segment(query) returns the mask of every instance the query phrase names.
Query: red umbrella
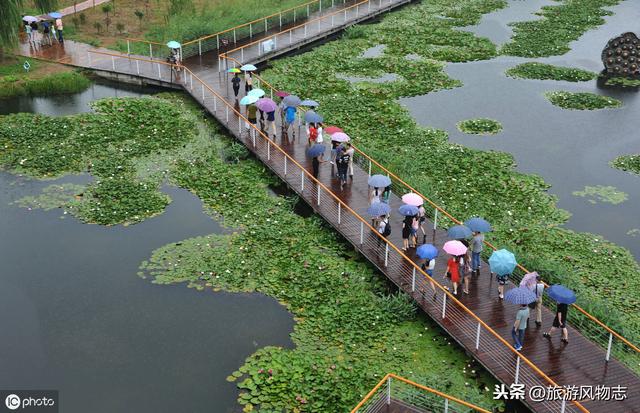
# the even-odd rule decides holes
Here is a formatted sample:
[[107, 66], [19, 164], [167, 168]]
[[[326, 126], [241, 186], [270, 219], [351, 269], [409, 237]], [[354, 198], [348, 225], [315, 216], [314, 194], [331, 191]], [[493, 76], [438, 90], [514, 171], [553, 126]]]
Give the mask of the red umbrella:
[[277, 96], [281, 98], [283, 98], [290, 95], [289, 93], [282, 91], [278, 91], [276, 92], [276, 96]]
[[344, 131], [340, 128], [336, 126], [329, 126], [324, 129], [326, 133], [331, 134], [333, 134], [338, 132], [342, 132]]

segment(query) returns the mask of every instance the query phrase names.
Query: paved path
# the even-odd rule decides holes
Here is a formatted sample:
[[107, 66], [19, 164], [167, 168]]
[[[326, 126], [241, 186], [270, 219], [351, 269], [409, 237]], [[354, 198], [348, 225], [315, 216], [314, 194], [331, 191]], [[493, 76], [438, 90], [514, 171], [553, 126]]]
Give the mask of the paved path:
[[[73, 5], [62, 9], [58, 11], [62, 14], [63, 18], [88, 9], [103, 4], [112, 0], [87, 0], [77, 3], [74, 7]], [[41, 19], [47, 18], [47, 14], [43, 14], [37, 17]]]

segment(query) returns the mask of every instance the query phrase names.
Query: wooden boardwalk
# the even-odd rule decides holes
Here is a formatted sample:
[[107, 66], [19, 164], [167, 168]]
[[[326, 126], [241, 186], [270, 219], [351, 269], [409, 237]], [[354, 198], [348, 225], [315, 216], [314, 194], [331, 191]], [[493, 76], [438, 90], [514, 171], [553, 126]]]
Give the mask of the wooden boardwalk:
[[[390, 202], [392, 208], [390, 246], [386, 245], [368, 225], [368, 169], [355, 164], [353, 180], [342, 191], [330, 163], [321, 164], [317, 183], [310, 175], [311, 161], [306, 155], [307, 137], [289, 134], [288, 138], [279, 133], [277, 138], [271, 141], [253, 129], [248, 129], [238, 113], [243, 113], [231, 90], [227, 76], [219, 70], [216, 57], [188, 61], [178, 78], [169, 66], [142, 58], [112, 55], [105, 51], [88, 53], [88, 46], [67, 41], [63, 50], [60, 46], [39, 50], [24, 46], [21, 53], [106, 72], [180, 84], [212, 115], [320, 214], [383, 273], [409, 295], [461, 345], [501, 382], [526, 384], [527, 391], [533, 386], [587, 386], [595, 391], [595, 386], [626, 387], [623, 400], [583, 400], [578, 404], [571, 401], [553, 400], [535, 401], [528, 394], [524, 401], [535, 412], [583, 411], [615, 413], [640, 412], [640, 378], [615, 358], [605, 363], [605, 351], [569, 326], [570, 345], [563, 345], [557, 335], [550, 342], [541, 336], [550, 326], [554, 315], [546, 307], [543, 312], [543, 327], [528, 326], [521, 358], [511, 347], [511, 328], [517, 307], [498, 299], [496, 281], [489, 273], [487, 264], [483, 263], [480, 275], [472, 277], [470, 294], [453, 297], [438, 286], [435, 296], [428, 283], [416, 268], [414, 250], [409, 250], [405, 255], [398, 249], [401, 245], [401, 216], [395, 212], [402, 203], [397, 194], [392, 195]], [[282, 49], [264, 55], [256, 46], [243, 51], [243, 63], [258, 63], [316, 40], [345, 27], [405, 3], [406, 1], [373, 0], [358, 15], [352, 10], [344, 13], [344, 21], [310, 23], [305, 29], [299, 28], [280, 36], [291, 41], [287, 44], [279, 40]], [[443, 253], [437, 260], [435, 281], [443, 283], [447, 257]], [[445, 231], [437, 230], [433, 235], [434, 244], [440, 248], [447, 239]], [[238, 50], [231, 56], [240, 61]]]

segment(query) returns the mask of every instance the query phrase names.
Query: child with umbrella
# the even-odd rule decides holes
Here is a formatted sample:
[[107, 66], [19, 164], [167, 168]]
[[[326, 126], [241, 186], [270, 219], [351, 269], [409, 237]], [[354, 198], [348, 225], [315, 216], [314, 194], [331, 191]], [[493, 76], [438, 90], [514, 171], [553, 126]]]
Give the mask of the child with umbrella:
[[496, 278], [498, 282], [498, 291], [500, 300], [504, 298], [504, 288], [517, 263], [514, 254], [504, 248], [493, 252], [489, 259], [489, 264], [492, 272], [496, 274]]
[[433, 281], [433, 277], [435, 266], [435, 259], [438, 255], [438, 251], [436, 247], [431, 244], [424, 244], [416, 249], [416, 255], [420, 258], [424, 260], [421, 266], [422, 270], [426, 272], [430, 276], [429, 281], [431, 288], [433, 292], [433, 298], [436, 299], [436, 289], [435, 285]]
[[551, 329], [547, 332], [543, 333], [543, 336], [549, 340], [551, 340], [551, 334], [558, 328], [562, 330], [562, 336], [561, 341], [566, 344], [568, 344], [568, 331], [566, 326], [568, 306], [576, 301], [576, 296], [573, 291], [561, 285], [556, 284], [549, 287], [547, 291], [550, 298], [551, 298], [557, 302], [556, 312]]

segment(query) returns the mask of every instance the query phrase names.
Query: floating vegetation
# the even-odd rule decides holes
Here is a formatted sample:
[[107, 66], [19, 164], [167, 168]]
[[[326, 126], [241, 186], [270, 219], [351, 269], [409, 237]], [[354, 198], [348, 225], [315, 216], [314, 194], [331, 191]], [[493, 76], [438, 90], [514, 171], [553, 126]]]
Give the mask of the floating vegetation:
[[39, 209], [47, 211], [55, 209], [62, 208], [68, 211], [73, 209], [73, 202], [82, 197], [86, 187], [81, 185], [66, 183], [64, 184], [56, 184], [48, 186], [43, 189], [41, 194], [34, 196], [26, 196], [16, 201], [15, 204], [21, 207], [31, 209]]
[[634, 229], [628, 230], [626, 234], [632, 237], [636, 237], [640, 236], [640, 229], [636, 228], [632, 228]]
[[614, 159], [611, 163], [612, 166], [618, 169], [640, 175], [640, 154], [635, 155], [628, 155], [620, 156]]
[[580, 69], [558, 66], [535, 62], [527, 62], [516, 66], [507, 70], [506, 75], [511, 77], [518, 78], [544, 80], [553, 80], [573, 82], [581, 82], [596, 79], [598, 75], [596, 73]]
[[621, 107], [622, 103], [620, 100], [613, 98], [592, 93], [584, 92], [578, 92], [578, 93], [563, 91], [553, 91], [544, 93], [546, 98], [554, 105], [565, 109], [580, 110], [596, 110], [600, 109]]
[[605, 86], [616, 86], [625, 87], [636, 88], [640, 87], [640, 79], [632, 79], [621, 77], [614, 77], [606, 79]]
[[616, 205], [628, 200], [628, 196], [625, 192], [619, 191], [615, 186], [608, 186], [599, 185], [595, 186], [585, 186], [584, 190], [580, 191], [574, 191], [572, 195], [588, 198], [588, 202], [595, 204], [599, 201]]
[[493, 135], [498, 133], [502, 131], [502, 127], [501, 123], [495, 120], [490, 119], [486, 118], [480, 118], [476, 119], [471, 119], [458, 122], [457, 126], [459, 130], [465, 133], [470, 134], [489, 135]]
[[514, 32], [511, 42], [503, 46], [502, 53], [515, 56], [528, 57], [542, 57], [566, 54], [570, 49], [569, 44], [577, 39], [588, 30], [605, 23], [604, 17], [614, 13], [603, 8], [617, 5], [621, 0], [562, 0], [558, 6], [545, 6], [537, 13], [541, 18], [535, 20], [511, 23]]

